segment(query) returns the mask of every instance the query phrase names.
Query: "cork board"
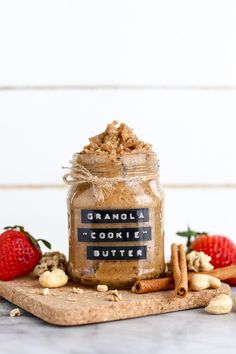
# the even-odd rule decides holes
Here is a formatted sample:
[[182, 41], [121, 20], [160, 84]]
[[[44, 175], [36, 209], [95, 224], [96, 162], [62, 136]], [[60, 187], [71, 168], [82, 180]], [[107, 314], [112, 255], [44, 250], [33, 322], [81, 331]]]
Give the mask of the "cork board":
[[85, 291], [81, 294], [72, 293], [73, 286], [78, 288], [78, 283], [70, 283], [64, 287], [50, 290], [50, 295], [46, 296], [42, 295], [42, 290], [36, 278], [32, 276], [27, 276], [6, 282], [0, 281], [0, 295], [7, 300], [45, 321], [51, 324], [65, 326], [104, 322], [137, 317], [177, 311], [206, 306], [212, 297], [223, 293], [230, 294], [230, 287], [226, 284], [222, 284], [221, 288], [214, 290], [204, 290], [200, 292], [189, 292], [186, 298], [182, 299], [175, 298], [173, 290], [139, 295], [123, 290], [121, 291], [123, 300], [119, 302], [111, 302], [108, 293], [97, 292], [96, 290], [79, 285]]

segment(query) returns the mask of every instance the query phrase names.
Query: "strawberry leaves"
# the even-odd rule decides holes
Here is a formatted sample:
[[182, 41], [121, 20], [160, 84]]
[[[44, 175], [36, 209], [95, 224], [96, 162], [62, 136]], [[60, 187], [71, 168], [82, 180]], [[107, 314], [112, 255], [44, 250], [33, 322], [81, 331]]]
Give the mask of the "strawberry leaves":
[[190, 250], [190, 246], [193, 240], [194, 239], [198, 236], [204, 234], [209, 234], [206, 232], [199, 232], [192, 230], [188, 225], [187, 230], [184, 231], [180, 231], [175, 234], [179, 236], [185, 237], [187, 238], [187, 242], [186, 244], [187, 248], [187, 252], [191, 251]]
[[15, 226], [10, 226], [4, 227], [4, 230], [15, 230], [20, 232], [26, 235], [34, 245], [35, 247], [41, 251], [41, 249], [39, 245], [39, 242], [42, 242], [47, 248], [51, 249], [51, 243], [46, 240], [42, 239], [35, 239], [30, 233], [25, 230], [23, 226], [17, 225], [13, 225]]
[[49, 249], [51, 249], [51, 243], [49, 241], [42, 239], [37, 239], [36, 241], [38, 242], [36, 243], [41, 242]]

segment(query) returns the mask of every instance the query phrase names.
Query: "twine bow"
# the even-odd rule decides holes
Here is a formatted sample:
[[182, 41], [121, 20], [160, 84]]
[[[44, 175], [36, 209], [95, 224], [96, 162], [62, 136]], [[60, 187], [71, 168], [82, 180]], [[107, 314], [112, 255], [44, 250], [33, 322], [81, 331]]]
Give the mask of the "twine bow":
[[114, 179], [101, 177], [94, 175], [86, 168], [82, 165], [78, 163], [73, 161], [72, 163], [72, 167], [71, 168], [67, 167], [62, 167], [70, 170], [69, 173], [65, 174], [63, 177], [64, 182], [69, 185], [77, 185], [85, 183], [89, 183], [91, 185], [95, 199], [99, 202], [103, 202], [104, 200], [104, 195], [111, 191], [111, 187], [114, 182], [115, 182]]
[[118, 182], [125, 181], [128, 183], [134, 181], [138, 182], [143, 181], [149, 181], [157, 177], [157, 171], [144, 176], [130, 176], [124, 177], [120, 176], [116, 177], [99, 177], [93, 174], [85, 167], [74, 160], [71, 162], [72, 166], [70, 167], [62, 167], [66, 169], [70, 169], [68, 173], [64, 175], [63, 179], [66, 184], [71, 185], [79, 185], [85, 183], [89, 183], [91, 186], [96, 200], [101, 203], [103, 202], [106, 196], [110, 194], [113, 184]]

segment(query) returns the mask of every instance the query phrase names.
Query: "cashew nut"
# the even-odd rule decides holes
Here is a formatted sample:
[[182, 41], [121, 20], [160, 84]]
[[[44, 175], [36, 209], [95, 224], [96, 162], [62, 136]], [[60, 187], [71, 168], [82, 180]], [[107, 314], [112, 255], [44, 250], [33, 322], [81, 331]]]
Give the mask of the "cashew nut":
[[190, 282], [190, 286], [192, 290], [197, 291], [203, 290], [209, 288], [217, 289], [218, 288], [221, 286], [221, 281], [217, 278], [209, 275], [203, 274], [194, 274], [191, 278]]
[[225, 294], [222, 294], [212, 298], [207, 307], [205, 307], [205, 311], [212, 314], [225, 314], [230, 312], [232, 308], [232, 300], [230, 296]]
[[55, 288], [64, 286], [68, 281], [68, 277], [63, 270], [59, 269], [55, 269], [51, 271], [52, 272], [48, 271], [44, 272], [39, 278], [39, 282], [42, 287], [47, 288]]

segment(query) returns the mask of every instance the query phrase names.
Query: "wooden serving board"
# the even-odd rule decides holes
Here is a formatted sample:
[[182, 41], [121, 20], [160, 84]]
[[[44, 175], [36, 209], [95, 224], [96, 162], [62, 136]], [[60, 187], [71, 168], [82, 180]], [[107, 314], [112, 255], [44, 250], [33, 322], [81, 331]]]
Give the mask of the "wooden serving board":
[[[94, 289], [88, 288], [71, 282], [65, 287], [54, 289], [50, 289], [50, 294], [45, 297], [42, 293], [42, 289], [39, 284], [38, 279], [32, 276], [28, 276], [5, 282], [0, 281], [0, 295], [4, 298], [23, 309], [49, 323], [64, 326], [77, 325], [103, 322], [158, 314], [206, 306], [209, 302], [211, 298], [223, 293], [230, 295], [231, 291], [227, 284], [222, 284], [221, 288], [214, 290], [204, 290], [200, 292], [191, 292], [183, 299], [176, 298], [172, 290], [146, 294], [139, 295], [125, 290], [119, 291], [122, 295], [123, 300], [119, 302], [111, 302], [111, 294], [98, 292]], [[79, 287], [85, 291], [81, 294], [73, 293], [73, 287]]]

